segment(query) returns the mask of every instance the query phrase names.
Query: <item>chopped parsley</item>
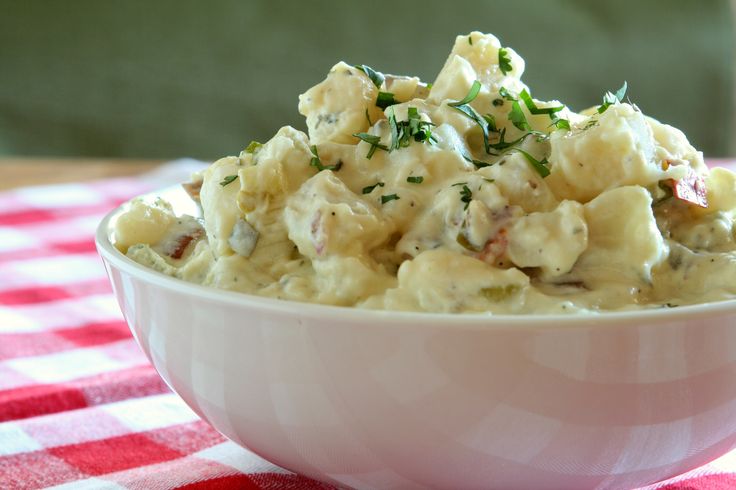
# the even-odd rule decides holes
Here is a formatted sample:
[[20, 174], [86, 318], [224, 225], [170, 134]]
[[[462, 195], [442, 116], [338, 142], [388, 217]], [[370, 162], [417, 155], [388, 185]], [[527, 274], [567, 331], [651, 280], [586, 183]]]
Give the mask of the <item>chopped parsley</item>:
[[617, 103], [621, 103], [623, 98], [624, 98], [627, 90], [627, 83], [625, 80], [624, 83], [620, 89], [614, 93], [612, 93], [609, 91], [604, 94], [603, 99], [603, 103], [598, 107], [597, 111], [600, 115], [607, 110], [610, 106]]
[[505, 141], [505, 136], [506, 132], [505, 128], [501, 128], [501, 130], [497, 131], [499, 135], [499, 142], [488, 145], [492, 148], [499, 151], [503, 151], [516, 145], [522, 142], [524, 139], [533, 134], [536, 134], [533, 132], [529, 132], [521, 136], [515, 140], [509, 142]]
[[408, 176], [406, 180], [407, 182], [416, 184], [420, 184], [423, 182], [424, 178], [423, 176]]
[[391, 143], [387, 151], [392, 151], [409, 145], [412, 139], [418, 142], [426, 142], [433, 143], [437, 139], [432, 135], [431, 128], [435, 124], [422, 120], [416, 107], [408, 107], [407, 112], [408, 120], [397, 122], [393, 108], [388, 115], [388, 119], [391, 136]]
[[363, 187], [362, 192], [362, 194], [368, 194], [372, 192], [376, 187], [384, 187], [385, 184], [382, 182], [377, 182], [374, 184], [369, 186]]
[[531, 127], [526, 118], [525, 114], [524, 114], [518, 101], [512, 101], [512, 108], [508, 115], [508, 119], [512, 122], [514, 126], [523, 131], [530, 131]]
[[547, 166], [549, 163], [545, 157], [541, 160], [536, 160], [532, 155], [525, 151], [519, 148], [514, 150], [522, 154], [533, 168], [538, 172], [541, 177], [546, 177], [550, 174], [550, 170]]
[[501, 47], [498, 52], [499, 66], [503, 74], [505, 75], [509, 72], [512, 71], [511, 58], [508, 52], [507, 48]]
[[461, 200], [464, 204], [464, 210], [467, 210], [468, 206], [472, 199], [472, 192], [467, 185], [463, 184], [460, 192], [461, 198]]
[[380, 72], [375, 71], [370, 67], [366, 65], [355, 65], [355, 68], [365, 73], [369, 78], [375, 85], [379, 90], [385, 79], [384, 75]]
[[374, 125], [373, 124], [370, 118], [369, 113], [367, 107], [365, 110], [365, 116], [369, 126], [369, 127]]
[[468, 41], [469, 45], [471, 45], [472, 47], [473, 43], [472, 36], [469, 35], [468, 37]]
[[399, 103], [394, 97], [394, 93], [379, 91], [376, 101], [376, 106], [380, 108], [385, 110], [389, 106]]
[[487, 167], [493, 164], [490, 163], [484, 162], [483, 161], [474, 159], [466, 154], [464, 152], [460, 151], [461, 156], [467, 161], [471, 163], [478, 169], [486, 167]]
[[504, 104], [504, 100], [501, 98], [497, 98], [492, 101], [492, 104], [497, 107], [501, 106]]
[[459, 111], [472, 120], [481, 128], [484, 143], [484, 147], [487, 153], [491, 153], [489, 149], [489, 121], [478, 114], [478, 113], [469, 103], [477, 97], [481, 87], [481, 82], [475, 80], [468, 93], [462, 100], [455, 102], [448, 102], [449, 106], [454, 108]]
[[448, 105], [452, 107], [456, 107], [467, 104], [474, 100], [477, 96], [480, 91], [481, 87], [481, 83], [477, 80], [475, 80], [472, 85], [468, 93], [462, 100], [455, 102], [448, 102]]
[[219, 184], [224, 187], [225, 186], [231, 183], [237, 179], [239, 177], [236, 175], [229, 175], [225, 177], [224, 177], [222, 181]]
[[523, 89], [519, 94], [519, 98], [523, 101], [530, 113], [534, 115], [544, 114], [548, 114], [551, 118], [553, 114], [562, 110], [565, 106], [559, 106], [543, 108], [539, 108], [531, 97], [527, 90]]
[[598, 123], [599, 122], [595, 119], [592, 119], [592, 117], [582, 129], [584, 131], [589, 129], [597, 125]]
[[506, 88], [502, 86], [499, 90], [499, 93], [503, 99], [505, 99], [509, 101], [513, 101], [518, 100], [517, 97], [510, 93]]
[[408, 107], [407, 111], [409, 131], [409, 136], [414, 138], [414, 140], [418, 142], [431, 141], [432, 139], [431, 128], [434, 124], [422, 120], [416, 107]]
[[254, 153], [263, 146], [263, 144], [259, 142], [255, 141], [251, 141], [245, 149], [244, 151], [247, 153]]
[[527, 120], [525, 115], [522, 110], [519, 100], [523, 102], [530, 114], [534, 115], [547, 114], [552, 120], [552, 124], [559, 129], [570, 129], [569, 121], [556, 117], [556, 113], [564, 109], [564, 105], [544, 108], [538, 107], [526, 89], [522, 90], [517, 97], [510, 93], [505, 87], [501, 87], [499, 91], [500, 95], [505, 99], [512, 102], [512, 107], [508, 117], [511, 122], [519, 129], [523, 131], [531, 131], [531, 127]]
[[391, 201], [395, 200], [399, 200], [401, 198], [396, 194], [392, 194], [388, 195], [382, 195], [381, 198], [381, 203], [384, 204]]
[[377, 148], [385, 151], [389, 151], [389, 148], [385, 145], [380, 143], [381, 137], [377, 135], [372, 135], [368, 133], [355, 133], [352, 135], [371, 145], [370, 149], [366, 155], [366, 158], [371, 159]]
[[318, 154], [316, 145], [311, 145], [310, 150], [313, 156], [310, 161], [310, 166], [316, 167], [320, 171], [326, 170], [337, 171], [342, 167], [342, 162], [340, 159], [335, 165], [323, 165]]
[[561, 118], [555, 118], [550, 125], [550, 126], [554, 126], [558, 129], [571, 130], [571, 128], [569, 120]]

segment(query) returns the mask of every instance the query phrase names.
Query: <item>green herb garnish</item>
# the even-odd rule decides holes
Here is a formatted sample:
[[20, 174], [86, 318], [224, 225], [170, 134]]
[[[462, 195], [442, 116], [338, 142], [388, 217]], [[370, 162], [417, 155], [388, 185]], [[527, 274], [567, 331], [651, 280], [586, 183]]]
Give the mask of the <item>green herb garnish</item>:
[[492, 101], [492, 104], [497, 107], [501, 106], [504, 104], [504, 100], [501, 98], [497, 98]]
[[524, 103], [531, 114], [537, 115], [542, 114], [548, 114], [551, 118], [553, 114], [562, 110], [565, 106], [559, 106], [543, 108], [539, 108], [525, 88], [521, 91], [519, 97]]
[[499, 62], [499, 66], [503, 74], [505, 75], [509, 72], [512, 71], [511, 58], [506, 48], [503, 47], [499, 49], [498, 54]]
[[224, 177], [222, 181], [218, 183], [223, 187], [231, 183], [237, 179], [239, 177], [236, 175], [229, 175], [225, 177]]
[[492, 148], [499, 151], [502, 151], [512, 147], [520, 143], [527, 137], [535, 133], [531, 132], [525, 134], [521, 136], [515, 140], [509, 142], [505, 141], [505, 137], [506, 131], [503, 127], [499, 132], [499, 142], [488, 145]]
[[435, 125], [429, 122], [423, 121], [420, 116], [416, 107], [408, 107], [407, 111], [408, 121], [409, 137], [413, 137], [415, 141], [420, 142], [428, 141], [433, 142], [433, 137], [431, 133], [431, 127]]
[[431, 132], [431, 128], [435, 124], [422, 120], [416, 107], [408, 107], [407, 112], [408, 120], [397, 122], [393, 108], [388, 115], [388, 119], [391, 136], [391, 143], [389, 147], [389, 152], [409, 145], [412, 139], [418, 142], [425, 142], [434, 143], [436, 139]]
[[499, 92], [499, 93], [503, 99], [505, 99], [509, 101], [514, 101], [519, 99], [515, 96], [504, 87], [500, 87]]
[[532, 155], [525, 151], [519, 148], [514, 150], [521, 153], [535, 170], [539, 173], [540, 176], [544, 178], [550, 174], [550, 170], [547, 166], [549, 162], [544, 158], [540, 160], [535, 159]]
[[553, 120], [551, 125], [553, 125], [558, 129], [570, 130], [571, 128], [569, 120], [561, 118], [557, 118]]
[[464, 209], [466, 211], [472, 199], [472, 192], [467, 185], [463, 185], [461, 191], [460, 190], [461, 200], [464, 204], [465, 202]]
[[376, 106], [384, 110], [388, 107], [395, 104], [400, 103], [394, 98], [394, 94], [390, 92], [379, 91], [376, 101]]
[[375, 71], [370, 67], [366, 65], [355, 65], [355, 69], [356, 68], [364, 72], [375, 85], [379, 90], [385, 79], [384, 75], [380, 72]]
[[316, 145], [311, 145], [310, 150], [313, 156], [310, 161], [310, 166], [316, 167], [320, 171], [326, 170], [337, 171], [342, 167], [342, 162], [340, 159], [335, 165], [323, 165], [318, 154]]
[[627, 83], [625, 80], [624, 83], [620, 89], [614, 93], [606, 92], [603, 97], [603, 103], [598, 107], [597, 111], [600, 115], [607, 110], [610, 106], [617, 103], [621, 103], [623, 98], [624, 98], [627, 90]]
[[[489, 149], [489, 121], [480, 115], [469, 103], [477, 97], [481, 87], [481, 82], [475, 80], [468, 93], [462, 100], [455, 102], [448, 102], [448, 105], [456, 109], [475, 122], [481, 129], [484, 143], [484, 147], [487, 153], [491, 153]], [[492, 116], [488, 116], [492, 119]]]
[[380, 143], [381, 137], [377, 135], [372, 135], [368, 133], [355, 133], [352, 135], [371, 145], [371, 147], [366, 155], [366, 158], [371, 159], [377, 148], [385, 151], [389, 151], [389, 148], [385, 145]]
[[384, 187], [384, 183], [382, 182], [376, 182], [376, 183], [370, 186], [363, 187], [362, 192], [362, 194], [368, 194], [372, 192], [376, 187]]
[[381, 198], [381, 203], [384, 204], [393, 200], [398, 200], [401, 198], [396, 194], [391, 194], [389, 195], [382, 195]]
[[589, 129], [597, 125], [598, 123], [598, 121], [594, 119], [591, 118], [582, 129], [584, 131]]
[[472, 85], [468, 93], [462, 100], [455, 102], [448, 102], [448, 105], [452, 107], [456, 107], [467, 104], [474, 100], [477, 96], [481, 88], [481, 83], [477, 80], [475, 80]]
[[407, 182], [416, 184], [420, 184], [423, 182], [424, 178], [423, 176], [408, 176], [406, 180]]
[[459, 151], [462, 157], [467, 161], [471, 163], [478, 169], [490, 166], [493, 164], [474, 159], [463, 152]]
[[512, 122], [514, 126], [523, 131], [530, 131], [531, 127], [526, 118], [525, 114], [524, 114], [518, 101], [512, 101], [512, 108], [508, 115], [508, 119]]

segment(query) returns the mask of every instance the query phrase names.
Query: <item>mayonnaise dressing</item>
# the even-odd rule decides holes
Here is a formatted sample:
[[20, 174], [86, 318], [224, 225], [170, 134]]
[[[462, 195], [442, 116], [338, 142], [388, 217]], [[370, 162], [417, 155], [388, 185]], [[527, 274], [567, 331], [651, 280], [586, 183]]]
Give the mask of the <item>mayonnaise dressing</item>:
[[118, 220], [114, 232], [117, 247], [134, 260], [169, 275], [200, 284], [276, 298], [365, 308], [441, 312], [533, 313], [580, 312], [673, 306], [732, 298], [736, 292], [736, 247], [733, 222], [736, 209], [736, 176], [726, 169], [707, 170], [702, 156], [678, 130], [645, 116], [636, 106], [608, 93], [604, 105], [577, 114], [559, 102], [534, 100], [521, 80], [525, 61], [491, 35], [474, 32], [458, 38], [444, 66], [431, 86], [414, 77], [384, 76], [366, 67], [337, 63], [324, 80], [299, 97], [299, 110], [306, 118], [308, 134], [286, 126], [264, 145], [251, 145], [238, 156], [220, 159], [199, 175], [203, 220], [175, 216], [168, 204], [134, 202]]

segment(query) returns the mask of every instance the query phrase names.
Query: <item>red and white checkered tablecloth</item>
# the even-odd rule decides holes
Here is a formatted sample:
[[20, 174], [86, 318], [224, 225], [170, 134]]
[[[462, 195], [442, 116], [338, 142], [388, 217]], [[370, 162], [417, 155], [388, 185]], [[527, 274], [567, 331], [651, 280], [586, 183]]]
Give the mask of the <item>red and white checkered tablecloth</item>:
[[[198, 163], [183, 160], [147, 176], [105, 180], [89, 183], [22, 188], [0, 194], [0, 489], [66, 488], [145, 489], [307, 489], [332, 487], [283, 470], [230, 442], [202, 421], [163, 383], [132, 338], [109, 287], [105, 271], [93, 244], [93, 231], [103, 215], [118, 204], [138, 194], [186, 179]], [[736, 489], [736, 450], [703, 467], [648, 489]]]

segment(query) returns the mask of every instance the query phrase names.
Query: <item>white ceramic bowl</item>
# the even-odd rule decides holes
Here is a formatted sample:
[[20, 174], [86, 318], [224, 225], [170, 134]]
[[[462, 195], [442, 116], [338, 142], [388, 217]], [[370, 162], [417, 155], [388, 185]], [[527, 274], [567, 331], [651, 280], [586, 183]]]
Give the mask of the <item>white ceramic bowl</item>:
[[227, 437], [280, 466], [320, 480], [358, 488], [630, 488], [665, 479], [708, 462], [736, 446], [736, 301], [652, 311], [581, 316], [488, 316], [383, 312], [288, 302], [206, 288], [170, 278], [136, 264], [118, 252], [110, 243], [109, 228], [119, 210], [106, 217], [97, 232], [97, 247], [105, 263], [118, 301], [136, 339], [166, 382], [199, 414]]

